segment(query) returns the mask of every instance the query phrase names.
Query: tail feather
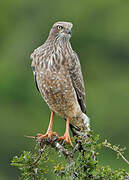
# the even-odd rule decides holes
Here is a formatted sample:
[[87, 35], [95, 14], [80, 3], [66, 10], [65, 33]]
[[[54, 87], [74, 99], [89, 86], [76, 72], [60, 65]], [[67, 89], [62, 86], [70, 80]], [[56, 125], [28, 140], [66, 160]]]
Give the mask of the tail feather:
[[90, 130], [90, 119], [86, 114], [82, 113], [81, 118], [81, 123], [82, 121], [81, 125], [81, 129], [78, 127], [72, 124], [70, 124], [70, 128], [73, 134], [73, 136], [80, 136], [85, 134], [86, 131], [87, 135]]
[[89, 128], [90, 124], [90, 119], [86, 114], [82, 113], [82, 117], [84, 125], [86, 126], [88, 131], [90, 131], [90, 126]]

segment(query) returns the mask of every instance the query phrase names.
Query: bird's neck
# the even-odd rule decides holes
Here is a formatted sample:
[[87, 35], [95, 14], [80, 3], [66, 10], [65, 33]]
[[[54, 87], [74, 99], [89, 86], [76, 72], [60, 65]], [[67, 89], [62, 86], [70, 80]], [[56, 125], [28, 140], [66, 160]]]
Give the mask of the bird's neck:
[[49, 47], [51, 47], [51, 50], [55, 52], [59, 49], [60, 49], [64, 52], [68, 50], [69, 52], [70, 50], [70, 54], [72, 52], [72, 48], [70, 42], [69, 43], [69, 38], [64, 38], [66, 37], [62, 38], [57, 38], [59, 37], [55, 38], [51, 38], [49, 36], [46, 42]]
[[55, 51], [59, 50], [65, 54], [71, 54], [72, 53], [72, 49], [71, 45], [69, 41], [69, 39], [62, 39], [58, 41], [54, 44]]

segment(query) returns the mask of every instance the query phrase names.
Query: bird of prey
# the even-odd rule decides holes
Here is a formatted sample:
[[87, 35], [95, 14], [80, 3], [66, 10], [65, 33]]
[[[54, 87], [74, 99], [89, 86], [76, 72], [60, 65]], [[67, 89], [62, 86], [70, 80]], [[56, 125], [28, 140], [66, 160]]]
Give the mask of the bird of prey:
[[[49, 107], [51, 112], [50, 122], [46, 134], [37, 134], [37, 137], [40, 141], [45, 138], [48, 137], [51, 139], [53, 135], [58, 136], [58, 140], [64, 140], [72, 146], [72, 144], [69, 133], [69, 125], [74, 128], [80, 130], [86, 129], [89, 130], [89, 119], [86, 114], [85, 94], [85, 90], [83, 78], [81, 70], [80, 62], [77, 55], [73, 50], [69, 41], [72, 33], [72, 28], [73, 24], [69, 22], [56, 22], [52, 27], [50, 31], [49, 35], [45, 43], [36, 49], [34, 51], [31, 55], [32, 61], [31, 65], [33, 70], [35, 82], [38, 90]], [[56, 113], [60, 116], [66, 119], [66, 128], [64, 136], [59, 137], [56, 132], [53, 132], [52, 127], [53, 123], [54, 113]]]

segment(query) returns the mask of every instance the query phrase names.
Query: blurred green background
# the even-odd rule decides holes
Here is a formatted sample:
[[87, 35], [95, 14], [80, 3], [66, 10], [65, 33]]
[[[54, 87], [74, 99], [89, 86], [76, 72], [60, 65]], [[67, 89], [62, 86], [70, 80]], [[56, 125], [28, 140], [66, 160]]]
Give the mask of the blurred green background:
[[[45, 132], [47, 128], [50, 114], [49, 110], [36, 89], [31, 68], [30, 67], [31, 62], [30, 57], [31, 52], [45, 41], [52, 25], [57, 21], [70, 21], [74, 24], [71, 42], [74, 50], [78, 53], [81, 63], [86, 86], [87, 102], [87, 112], [91, 120], [92, 128], [100, 135], [103, 140], [106, 138], [113, 144], [120, 144], [127, 147], [126, 156], [129, 160], [129, 1], [125, 0], [118, 1], [107, 0], [109, 1], [99, 0], [81, 0], [83, 1], [67, 0], [63, 1], [59, 0], [50, 1], [50, 0], [6, 0], [0, 2], [0, 90], [0, 164], [0, 180], [13, 180], [18, 179], [19, 171], [15, 168], [10, 166], [10, 161], [14, 155], [19, 155], [22, 150], [32, 150], [34, 146], [30, 139], [24, 138], [24, 135], [35, 135], [39, 132]], [[100, 162], [104, 165], [110, 164], [114, 169], [119, 168], [124, 168], [128, 169], [127, 165], [121, 160], [116, 160], [114, 153], [109, 150], [102, 149], [100, 153]], [[65, 126], [65, 122], [57, 116], [55, 122], [54, 128], [60, 135], [64, 133]], [[47, 179], [54, 179], [50, 173]]]

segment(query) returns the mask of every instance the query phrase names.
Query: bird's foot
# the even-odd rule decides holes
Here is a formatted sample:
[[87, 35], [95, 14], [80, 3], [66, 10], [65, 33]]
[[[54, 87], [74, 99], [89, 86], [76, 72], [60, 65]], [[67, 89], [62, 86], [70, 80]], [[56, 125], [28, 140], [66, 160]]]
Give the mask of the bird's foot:
[[64, 140], [64, 142], [66, 142], [70, 144], [70, 146], [73, 146], [69, 135], [70, 134], [66, 134], [65, 132], [64, 136], [59, 137], [57, 140], [58, 141]]
[[57, 133], [52, 131], [47, 131], [47, 133], [43, 135], [43, 134], [38, 133], [36, 136], [37, 140], [41, 142], [42, 142], [42, 140], [46, 139], [44, 138], [49, 138], [51, 142], [53, 136], [58, 137], [59, 137]]

